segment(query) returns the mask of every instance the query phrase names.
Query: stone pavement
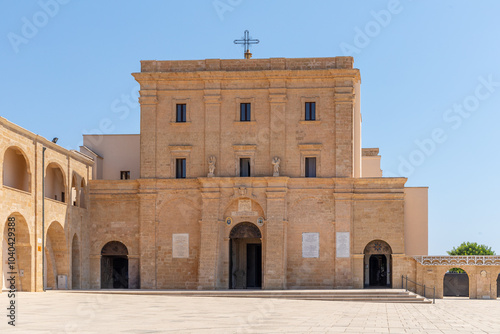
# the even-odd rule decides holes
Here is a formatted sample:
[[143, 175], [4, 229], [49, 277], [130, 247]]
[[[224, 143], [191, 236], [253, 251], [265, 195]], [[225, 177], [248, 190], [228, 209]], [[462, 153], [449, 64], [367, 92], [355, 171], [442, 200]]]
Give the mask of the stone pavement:
[[17, 317], [15, 329], [7, 325], [7, 313], [8, 301], [6, 293], [0, 294], [0, 333], [179, 333], [399, 333], [500, 333], [500, 300], [472, 300], [455, 298], [436, 300], [436, 304], [404, 304], [289, 300], [246, 298], [188, 297], [142, 295], [132, 295], [86, 294], [66, 292], [47, 292], [43, 293], [20, 293], [17, 298]]

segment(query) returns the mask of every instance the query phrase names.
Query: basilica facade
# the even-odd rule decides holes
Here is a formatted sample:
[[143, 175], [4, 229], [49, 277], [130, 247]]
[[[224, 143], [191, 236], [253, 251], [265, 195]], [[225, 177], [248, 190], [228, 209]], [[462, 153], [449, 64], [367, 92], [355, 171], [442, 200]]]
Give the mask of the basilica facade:
[[[395, 278], [408, 271], [407, 255], [427, 255], [427, 188], [405, 188], [406, 178], [382, 178], [378, 149], [361, 149], [360, 74], [350, 57], [335, 58], [211, 60], [189, 61], [142, 61], [141, 72], [132, 74], [140, 84], [141, 136], [84, 136], [83, 154], [94, 155], [98, 172], [91, 184], [90, 228], [93, 232], [90, 253], [90, 288], [103, 287], [103, 272], [126, 270], [119, 264], [112, 270], [117, 254], [112, 253], [103, 265], [103, 250], [109, 242], [120, 242], [121, 256], [128, 258], [128, 287], [154, 289], [209, 289], [252, 288], [275, 289], [313, 288], [360, 288], [366, 286], [392, 286]], [[128, 163], [120, 163], [128, 156]]]

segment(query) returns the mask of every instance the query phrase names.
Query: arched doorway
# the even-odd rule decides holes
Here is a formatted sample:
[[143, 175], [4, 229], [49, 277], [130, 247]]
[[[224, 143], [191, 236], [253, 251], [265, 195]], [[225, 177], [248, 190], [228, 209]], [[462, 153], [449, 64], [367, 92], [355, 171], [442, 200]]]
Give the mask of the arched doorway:
[[24, 154], [21, 150], [16, 147], [9, 147], [5, 152], [4, 156], [3, 165], [3, 185], [6, 186], [28, 192], [30, 192], [30, 179], [29, 166]]
[[392, 287], [392, 250], [388, 243], [381, 240], [375, 240], [366, 245], [364, 252], [364, 283], [365, 287], [388, 287], [388, 288]]
[[460, 268], [454, 268], [446, 272], [444, 276], [443, 283], [443, 297], [469, 297], [469, 279], [468, 275], [466, 271]]
[[[32, 275], [31, 264], [32, 250], [28, 225], [23, 216], [17, 213], [15, 213], [10, 215], [4, 225], [2, 245], [2, 277], [2, 290], [6, 290], [11, 284], [6, 280], [12, 275], [8, 273], [11, 272], [7, 264], [11, 261], [15, 264], [17, 273], [16, 277], [16, 289], [20, 291], [31, 291]], [[15, 253], [13, 261], [9, 257], [9, 243], [13, 240], [9, 240], [8, 231], [9, 233], [9, 227], [15, 227]]]
[[229, 286], [233, 289], [258, 289], [262, 287], [262, 244], [261, 240], [262, 236], [258, 227], [252, 223], [244, 222], [236, 225], [230, 232], [230, 268]]
[[80, 254], [79, 243], [77, 235], [75, 234], [73, 238], [72, 245], [72, 289], [80, 289], [80, 276], [81, 278], [80, 271]]
[[127, 248], [123, 243], [116, 241], [110, 241], [102, 248], [101, 255], [101, 289], [128, 289], [129, 285], [129, 274], [128, 252]]

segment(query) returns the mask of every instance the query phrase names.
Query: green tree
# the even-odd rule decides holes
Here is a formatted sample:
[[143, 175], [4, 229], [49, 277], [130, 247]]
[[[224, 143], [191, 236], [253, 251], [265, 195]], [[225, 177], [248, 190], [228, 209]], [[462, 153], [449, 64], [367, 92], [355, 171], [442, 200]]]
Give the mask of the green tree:
[[[496, 255], [494, 251], [489, 247], [485, 245], [481, 244], [477, 244], [476, 242], [464, 242], [458, 247], [454, 247], [451, 251], [447, 251], [448, 255], [456, 256], [479, 255]], [[453, 268], [448, 272], [464, 273], [464, 270], [457, 268]]]

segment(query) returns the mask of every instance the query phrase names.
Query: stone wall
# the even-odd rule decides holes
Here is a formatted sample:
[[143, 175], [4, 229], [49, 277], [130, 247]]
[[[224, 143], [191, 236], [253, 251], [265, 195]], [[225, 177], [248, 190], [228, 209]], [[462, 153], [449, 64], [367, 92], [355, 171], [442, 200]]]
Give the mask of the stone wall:
[[[121, 181], [94, 181], [91, 186], [92, 216], [91, 255], [93, 288], [99, 288], [100, 276], [99, 270], [100, 252], [103, 246], [111, 240], [122, 242], [129, 250], [129, 254], [138, 259], [140, 288], [213, 289], [229, 289], [230, 243], [230, 231], [241, 222], [248, 222], [260, 228], [262, 239], [263, 289], [363, 287], [364, 276], [363, 265], [364, 247], [373, 240], [383, 240], [391, 246], [393, 276], [413, 273], [414, 261], [404, 257], [402, 196], [405, 179], [381, 179], [377, 182], [358, 179], [289, 178], [285, 177], [224, 178], [179, 179]], [[319, 233], [319, 257], [303, 257], [303, 233]], [[179, 234], [188, 234], [189, 251], [182, 257], [173, 257], [173, 237]], [[348, 258], [337, 256], [336, 232], [349, 232]], [[249, 202], [244, 212], [240, 205], [241, 200]], [[147, 194], [147, 201], [140, 200]]]

